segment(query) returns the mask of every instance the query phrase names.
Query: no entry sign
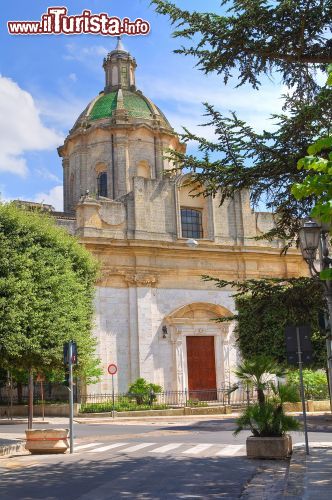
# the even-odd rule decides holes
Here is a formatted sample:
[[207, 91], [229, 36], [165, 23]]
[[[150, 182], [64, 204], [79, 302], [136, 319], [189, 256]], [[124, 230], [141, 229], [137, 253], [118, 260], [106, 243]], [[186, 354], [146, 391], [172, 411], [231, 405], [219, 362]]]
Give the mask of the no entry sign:
[[115, 375], [117, 372], [117, 366], [114, 364], [110, 364], [108, 367], [108, 373], [111, 375]]

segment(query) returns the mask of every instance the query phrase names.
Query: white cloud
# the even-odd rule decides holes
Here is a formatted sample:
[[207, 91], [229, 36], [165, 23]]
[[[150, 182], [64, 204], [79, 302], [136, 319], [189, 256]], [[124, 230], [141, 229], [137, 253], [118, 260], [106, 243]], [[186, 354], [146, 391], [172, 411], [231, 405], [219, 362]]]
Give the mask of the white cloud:
[[70, 73], [68, 76], [69, 80], [73, 81], [71, 82], [76, 82], [77, 80], [77, 75], [74, 73]]
[[24, 153], [28, 151], [34, 151], [49, 150], [54, 148], [62, 141], [62, 137], [54, 130], [46, 127], [42, 122], [40, 117], [40, 113], [31, 95], [19, 87], [15, 82], [10, 79], [0, 75], [0, 171], [4, 171], [23, 176], [27, 174], [28, 169]]
[[39, 193], [36, 194], [34, 199], [33, 201], [40, 203], [49, 204], [53, 206], [56, 210], [61, 211], [63, 210], [63, 185], [59, 185], [54, 187], [47, 193], [43, 192]]

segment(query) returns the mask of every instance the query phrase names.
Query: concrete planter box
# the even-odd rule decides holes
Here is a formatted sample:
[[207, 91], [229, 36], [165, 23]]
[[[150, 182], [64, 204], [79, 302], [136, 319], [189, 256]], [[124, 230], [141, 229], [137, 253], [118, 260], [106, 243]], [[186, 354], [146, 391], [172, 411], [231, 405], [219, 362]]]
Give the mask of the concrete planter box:
[[262, 459], [284, 459], [289, 458], [292, 452], [292, 440], [290, 435], [286, 435], [281, 437], [248, 437], [246, 441], [246, 445], [247, 457], [251, 458]]
[[69, 429], [37, 429], [35, 430], [26, 430], [26, 443], [25, 448], [32, 454], [52, 454], [65, 453], [69, 447], [69, 443], [68, 439], [69, 435]]

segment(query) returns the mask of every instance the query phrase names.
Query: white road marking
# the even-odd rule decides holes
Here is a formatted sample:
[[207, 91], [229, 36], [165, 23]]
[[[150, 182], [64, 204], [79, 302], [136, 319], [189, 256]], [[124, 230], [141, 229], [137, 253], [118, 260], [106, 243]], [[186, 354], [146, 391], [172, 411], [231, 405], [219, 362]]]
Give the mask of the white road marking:
[[[309, 446], [316, 447], [328, 447], [332, 446], [332, 443], [330, 442], [319, 442], [309, 441]], [[298, 442], [300, 443], [295, 443], [293, 444], [293, 448], [296, 447], [300, 447], [305, 446], [305, 442]]]
[[183, 443], [173, 443], [166, 445], [162, 446], [150, 451], [152, 453], [164, 453], [168, 451], [173, 450], [183, 445]]
[[147, 447], [149, 446], [153, 446], [157, 444], [158, 443], [142, 443], [134, 446], [132, 446], [128, 448], [121, 450], [121, 452], [125, 452], [127, 453], [134, 452]]
[[104, 443], [100, 443], [96, 442], [97, 443], [92, 443], [81, 445], [77, 445], [79, 446], [74, 445], [74, 451], [77, 451], [89, 448], [96, 446], [102, 445]]
[[128, 445], [130, 443], [124, 442], [120, 442], [122, 443], [115, 443], [91, 450], [88, 450], [88, 453], [96, 453], [111, 450], [109, 449], [114, 449], [119, 447]]
[[199, 444], [182, 452], [184, 454], [198, 454], [213, 446], [213, 444], [205, 443], [207, 444]]
[[216, 453], [216, 456], [225, 456], [223, 457], [230, 456], [234, 456], [238, 451], [243, 450], [245, 446], [243, 445], [228, 445], [224, 447], [220, 452]]

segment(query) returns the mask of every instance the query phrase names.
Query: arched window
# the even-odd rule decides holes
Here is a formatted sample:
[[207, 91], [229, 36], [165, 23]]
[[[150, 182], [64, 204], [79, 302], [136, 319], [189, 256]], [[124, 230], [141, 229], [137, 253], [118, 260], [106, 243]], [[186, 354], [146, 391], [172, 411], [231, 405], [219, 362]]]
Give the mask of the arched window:
[[97, 181], [97, 192], [98, 196], [105, 197], [109, 196], [108, 195], [107, 182], [107, 172], [101, 172], [98, 174]]
[[202, 211], [196, 209], [181, 207], [181, 223], [182, 237], [187, 238], [203, 238], [202, 215]]

